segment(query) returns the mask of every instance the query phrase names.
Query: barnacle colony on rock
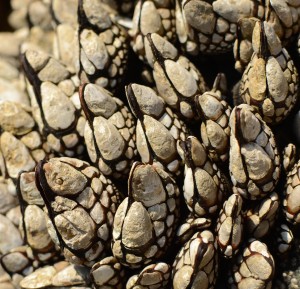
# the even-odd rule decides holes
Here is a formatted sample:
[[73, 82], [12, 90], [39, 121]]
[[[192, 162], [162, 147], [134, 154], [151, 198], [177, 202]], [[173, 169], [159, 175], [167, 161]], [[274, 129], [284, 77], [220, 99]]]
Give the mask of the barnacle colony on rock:
[[216, 288], [245, 289], [298, 288], [300, 284], [298, 248], [293, 248], [294, 238], [299, 244], [300, 192], [298, 74], [299, 60], [294, 43], [300, 47], [300, 0], [294, 0], [41, 0], [11, 0], [11, 13], [8, 20], [15, 32], [0, 32], [0, 289], [164, 289], [211, 289]]

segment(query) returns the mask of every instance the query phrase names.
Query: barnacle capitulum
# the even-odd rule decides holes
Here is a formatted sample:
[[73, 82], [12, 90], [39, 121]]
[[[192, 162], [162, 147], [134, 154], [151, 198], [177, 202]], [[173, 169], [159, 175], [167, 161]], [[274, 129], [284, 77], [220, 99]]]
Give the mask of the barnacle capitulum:
[[128, 55], [128, 41], [126, 32], [119, 26], [101, 1], [91, 0], [79, 0], [78, 16], [79, 18], [79, 29], [80, 69], [79, 76], [82, 83], [90, 82], [111, 90], [116, 90], [122, 79], [126, 70]]
[[93, 286], [97, 289], [100, 289], [104, 287], [108, 289], [120, 289], [124, 288], [123, 285], [125, 281], [125, 272], [122, 266], [115, 257], [111, 256], [104, 258], [100, 261], [94, 264], [90, 271], [90, 275], [93, 282]]
[[250, 208], [246, 209], [244, 213], [245, 230], [248, 235], [257, 239], [261, 239], [269, 234], [275, 223], [278, 214], [279, 204], [280, 203], [278, 194], [275, 191], [261, 200], [257, 201], [260, 202], [254, 206], [250, 204]]
[[31, 101], [33, 116], [38, 126], [40, 133], [46, 141], [51, 151], [63, 156], [80, 156], [83, 152], [85, 148], [82, 143], [83, 134], [83, 130], [85, 122], [85, 118], [81, 115], [81, 110], [78, 91], [79, 83], [77, 76], [71, 73], [64, 64], [40, 50], [33, 50], [29, 49], [20, 56], [27, 80], [27, 88]]
[[284, 222], [275, 228], [276, 229], [275, 238], [273, 242], [276, 251], [275, 251], [277, 255], [278, 256], [282, 258], [286, 257], [291, 250], [295, 240], [292, 230], [285, 222]]
[[253, 200], [260, 199], [273, 191], [279, 179], [280, 171], [280, 159], [274, 136], [271, 130], [263, 120], [255, 109], [248, 105], [243, 104], [234, 108], [231, 115], [229, 124], [231, 129], [230, 141], [229, 164], [229, 170], [232, 182], [239, 192], [244, 198]]
[[260, 19], [253, 17], [249, 17], [251, 18], [242, 18], [238, 21], [237, 32], [237, 37], [234, 44], [233, 50], [235, 61], [235, 69], [241, 73], [243, 73], [243, 72], [249, 63], [253, 54], [252, 39], [253, 30], [256, 23]]
[[42, 135], [39, 132], [36, 123], [33, 118], [30, 108], [17, 102], [5, 101], [0, 104], [0, 109], [1, 113], [0, 120], [0, 168], [1, 174], [6, 178], [12, 178], [15, 183], [21, 171], [29, 171], [33, 170], [37, 162], [43, 159], [48, 155], [49, 151], [48, 147], [43, 141]]
[[178, 228], [176, 234], [176, 241], [179, 243], [183, 244], [187, 242], [196, 232], [203, 231], [208, 228], [211, 227], [212, 223], [211, 219], [203, 217], [194, 217], [191, 213], [182, 224], [178, 226]]
[[197, 217], [206, 217], [210, 218], [216, 214], [221, 207], [226, 193], [226, 187], [220, 171], [216, 164], [212, 162], [203, 146], [196, 137], [189, 136], [186, 141], [178, 141], [177, 146], [181, 156], [185, 164], [184, 191], [184, 198], [189, 210]]
[[224, 203], [223, 208], [220, 212], [216, 228], [218, 246], [221, 252], [224, 256], [228, 258], [232, 258], [239, 250], [243, 240], [244, 226], [244, 222], [242, 212], [243, 198], [238, 194], [232, 194]]
[[143, 162], [150, 163], [163, 169], [172, 175], [180, 175], [182, 171], [182, 163], [176, 147], [176, 142], [179, 140], [185, 140], [187, 133], [187, 128], [184, 122], [180, 120], [179, 116], [171, 110], [161, 97], [156, 94], [154, 90], [148, 87], [136, 84], [130, 84], [125, 88], [128, 101], [132, 111], [138, 119], [136, 131], [136, 141], [137, 149]]
[[117, 208], [120, 202], [120, 194], [111, 181], [101, 174], [97, 168], [91, 166], [87, 163], [78, 159], [61, 157], [63, 158], [53, 158], [48, 161], [41, 161], [36, 168], [36, 184], [46, 205], [48, 218], [47, 223], [49, 233], [56, 245], [60, 247], [66, 259], [75, 264], [83, 264], [91, 267], [100, 257], [105, 255], [108, 250], [114, 216]]
[[300, 214], [299, 216], [300, 210], [299, 211], [300, 205], [299, 194], [300, 186], [300, 180], [299, 176], [300, 176], [299, 172], [300, 168], [300, 161], [298, 161], [291, 169], [287, 174], [285, 190], [284, 191], [284, 200], [283, 198], [284, 213], [287, 220], [288, 221], [294, 224], [299, 224], [300, 222]]
[[212, 54], [228, 52], [232, 47], [236, 38], [238, 20], [244, 18], [255, 17], [262, 18], [264, 15], [264, 6], [260, 1], [246, 0], [233, 0], [235, 1], [221, 0], [210, 1], [204, 0], [184, 0], [182, 1], [176, 0], [176, 29], [179, 41], [186, 52], [193, 55], [197, 55], [200, 53]]
[[59, 255], [59, 249], [55, 245], [48, 231], [47, 224], [47, 218], [45, 210], [44, 212], [45, 203], [35, 184], [35, 172], [20, 172], [17, 182], [17, 192], [20, 204], [20, 208], [22, 215], [22, 224], [21, 224], [24, 241], [31, 248], [33, 259], [38, 260], [40, 264], [53, 260]]
[[140, 59], [145, 61], [145, 46], [144, 42], [146, 37], [148, 33], [156, 33], [163, 37], [172, 43], [175, 43], [176, 38], [175, 31], [175, 11], [174, 0], [165, 0], [161, 1], [153, 0], [140, 0], [135, 7], [133, 18], [133, 26], [129, 33], [132, 39], [132, 43], [131, 44], [133, 49]]
[[116, 97], [107, 90], [95, 84], [84, 84], [80, 90], [80, 99], [82, 107], [87, 119], [84, 130], [84, 137], [88, 153], [91, 160], [99, 169], [104, 175], [116, 178], [127, 177], [132, 164], [137, 154], [136, 148], [135, 133], [136, 129], [132, 114], [124, 103], [120, 99]]
[[283, 168], [287, 174], [290, 171], [297, 161], [297, 148], [295, 144], [289, 143], [284, 149], [282, 154], [283, 154], [282, 160], [283, 166]]
[[213, 289], [215, 285], [218, 274], [218, 267], [219, 261], [216, 241], [214, 235], [211, 231], [206, 230], [196, 233], [183, 245], [176, 257], [172, 267], [173, 289], [198, 288], [202, 288]]
[[195, 107], [194, 97], [195, 95], [204, 93], [207, 89], [207, 85], [201, 73], [189, 59], [179, 53], [177, 49], [168, 41], [155, 33], [147, 34], [147, 40], [145, 40], [146, 54], [147, 60], [150, 66], [153, 67], [153, 77], [159, 94], [171, 108], [175, 110], [186, 120], [195, 120], [198, 118]]
[[232, 109], [225, 99], [224, 94], [227, 88], [226, 79], [225, 75], [220, 73], [216, 77], [212, 91], [208, 91], [201, 95], [196, 95], [195, 100], [199, 116], [202, 121], [200, 129], [201, 138], [205, 147], [208, 151], [210, 158], [216, 162], [220, 161], [225, 162], [228, 158], [230, 130], [229, 123], [229, 119]]
[[130, 277], [126, 285], [126, 289], [154, 289], [156, 288], [167, 289], [170, 280], [171, 272], [171, 267], [168, 263], [158, 262], [160, 263], [152, 264], [147, 266], [140, 272], [136, 275], [134, 275]]
[[254, 27], [252, 39], [253, 53], [251, 60], [248, 65], [243, 74], [240, 87], [240, 93], [244, 102], [257, 108], [266, 122], [273, 125], [278, 123], [285, 119], [291, 111], [296, 103], [298, 96], [298, 72], [288, 52], [282, 45], [272, 26], [267, 21], [263, 22], [257, 21]]
[[86, 286], [90, 284], [89, 272], [88, 268], [78, 265], [71, 264], [65, 261], [60, 261], [62, 262], [57, 262], [52, 265], [48, 265], [37, 269], [33, 272], [20, 281], [20, 287], [24, 289], [30, 289], [45, 288], [49, 287], [59, 288], [67, 286], [84, 286], [84, 288], [90, 288]]
[[128, 182], [128, 197], [124, 199], [118, 208], [114, 219], [112, 249], [114, 255], [123, 265], [133, 268], [138, 268], [144, 265], [149, 264], [163, 255], [169, 246], [175, 234], [179, 215], [179, 190], [174, 180], [164, 171], [151, 165], [136, 162], [133, 166], [131, 170]]
[[274, 275], [275, 275], [275, 265], [273, 257], [270, 253], [266, 244], [254, 239], [250, 239], [248, 244], [239, 255], [236, 259], [231, 270], [230, 276], [228, 280], [229, 288], [234, 289], [250, 288], [250, 286], [255, 286], [258, 288], [271, 288]]

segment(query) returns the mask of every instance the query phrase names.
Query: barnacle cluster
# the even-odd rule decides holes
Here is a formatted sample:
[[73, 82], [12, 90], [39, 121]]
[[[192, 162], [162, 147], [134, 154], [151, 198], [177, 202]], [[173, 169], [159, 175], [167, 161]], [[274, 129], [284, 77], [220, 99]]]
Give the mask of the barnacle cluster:
[[[300, 41], [300, 0], [11, 0], [11, 13], [8, 20], [14, 32], [0, 32], [0, 289], [164, 289], [210, 289], [217, 288], [243, 289], [300, 288], [300, 258], [295, 255], [294, 240], [299, 245], [300, 205], [300, 160], [297, 152], [300, 138], [298, 76]], [[288, 272], [290, 255], [294, 272]], [[219, 61], [214, 73], [211, 68]]]

